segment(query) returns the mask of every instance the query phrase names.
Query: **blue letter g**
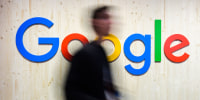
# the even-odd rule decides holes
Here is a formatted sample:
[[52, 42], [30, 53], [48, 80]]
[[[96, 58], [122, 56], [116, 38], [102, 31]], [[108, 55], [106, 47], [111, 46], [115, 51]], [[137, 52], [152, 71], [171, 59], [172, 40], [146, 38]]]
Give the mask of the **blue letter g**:
[[59, 43], [59, 38], [39, 38], [38, 40], [38, 44], [52, 44], [52, 46], [51, 50], [47, 53], [43, 55], [34, 55], [28, 52], [25, 48], [23, 44], [23, 36], [26, 30], [31, 26], [37, 24], [41, 24], [47, 26], [49, 28], [54, 24], [49, 20], [45, 18], [39, 17], [35, 17], [30, 19], [29, 19], [22, 24], [19, 28], [16, 35], [16, 45], [18, 50], [21, 54], [23, 56], [27, 59], [34, 62], [43, 62], [48, 60], [52, 58], [56, 53], [58, 49]]
[[[145, 60], [144, 65], [142, 68], [138, 69], [133, 68], [130, 64], [125, 66], [125, 69], [130, 73], [134, 75], [141, 75], [145, 73], [146, 73], [150, 66], [151, 60], [151, 35], [146, 35], [144, 36], [140, 34], [134, 34], [130, 36], [129, 36], [126, 40], [124, 44], [124, 52], [127, 58], [132, 61], [135, 62], [140, 62], [144, 60]], [[131, 53], [130, 48], [131, 45], [133, 41], [135, 41], [136, 40], [140, 40], [144, 43], [145, 47], [145, 51], [144, 51], [143, 55], [139, 56], [136, 56]]]

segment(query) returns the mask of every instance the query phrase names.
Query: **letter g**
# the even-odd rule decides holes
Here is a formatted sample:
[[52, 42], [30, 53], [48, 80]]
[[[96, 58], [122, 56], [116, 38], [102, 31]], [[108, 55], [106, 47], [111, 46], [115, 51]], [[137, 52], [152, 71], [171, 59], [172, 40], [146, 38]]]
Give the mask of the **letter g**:
[[35, 17], [30, 19], [29, 19], [24, 22], [19, 28], [16, 35], [16, 45], [18, 50], [21, 54], [23, 56], [27, 59], [34, 62], [43, 62], [48, 60], [52, 58], [56, 53], [58, 49], [59, 43], [59, 38], [38, 38], [38, 44], [51, 44], [52, 46], [51, 50], [47, 53], [43, 55], [34, 55], [28, 52], [25, 48], [23, 42], [23, 36], [26, 30], [31, 26], [37, 24], [41, 24], [47, 26], [49, 28], [54, 24], [49, 20], [45, 18], [39, 17]]
[[[141, 75], [147, 72], [150, 66], [151, 62], [151, 35], [146, 35], [144, 36], [138, 33], [134, 34], [128, 37], [124, 44], [124, 53], [129, 60], [135, 62], [140, 62], [144, 60], [145, 60], [143, 67], [139, 69], [133, 68], [130, 64], [125, 66], [125, 69], [130, 73], [134, 75]], [[132, 42], [136, 40], [139, 40], [143, 42], [145, 46], [145, 50], [143, 54], [140, 56], [136, 56], [131, 53], [130, 48]]]

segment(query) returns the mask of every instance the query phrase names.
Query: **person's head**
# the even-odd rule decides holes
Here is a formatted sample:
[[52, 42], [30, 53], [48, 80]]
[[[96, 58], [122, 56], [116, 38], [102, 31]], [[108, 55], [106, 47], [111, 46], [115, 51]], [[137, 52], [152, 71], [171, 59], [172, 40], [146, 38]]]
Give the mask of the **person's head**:
[[92, 25], [94, 29], [98, 36], [104, 36], [108, 35], [111, 27], [111, 21], [110, 16], [108, 12], [108, 11], [110, 7], [106, 6], [101, 6], [103, 7], [100, 7], [94, 10], [92, 17]]

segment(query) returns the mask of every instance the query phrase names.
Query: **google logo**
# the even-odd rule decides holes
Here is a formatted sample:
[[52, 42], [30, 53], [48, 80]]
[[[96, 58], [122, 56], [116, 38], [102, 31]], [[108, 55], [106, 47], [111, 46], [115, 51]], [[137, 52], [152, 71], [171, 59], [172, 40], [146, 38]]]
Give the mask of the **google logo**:
[[[141, 75], [147, 72], [150, 66], [151, 62], [151, 35], [149, 34], [144, 35], [137, 33], [135, 33], [126, 38], [126, 39], [123, 46], [124, 53], [127, 58], [128, 59], [133, 62], [138, 62], [145, 61], [143, 67], [139, 69], [133, 68], [130, 64], [125, 66], [125, 69], [130, 73], [134, 75]], [[40, 24], [48, 27], [50, 29], [53, 24], [54, 23], [45, 18], [39, 17], [35, 17], [25, 21], [19, 28], [16, 35], [16, 45], [18, 50], [24, 58], [34, 62], [42, 62], [46, 61], [50, 59], [55, 55], [58, 50], [59, 44], [59, 38], [57, 37], [51, 37], [53, 38], [45, 37], [39, 37], [38, 39], [38, 43], [41, 44], [51, 44], [52, 46], [51, 50], [45, 54], [43, 55], [34, 55], [27, 51], [24, 46], [23, 41], [23, 36], [25, 32], [29, 27], [33, 25]], [[164, 52], [166, 57], [171, 61], [176, 63], [180, 63], [188, 59], [189, 58], [189, 54], [185, 53], [180, 56], [177, 56], [173, 55], [173, 51], [174, 52], [189, 45], [190, 44], [187, 38], [184, 36], [180, 34], [173, 34], [167, 38], [164, 44]], [[84, 36], [78, 33], [72, 33], [64, 38], [63, 42], [62, 40], [61, 51], [62, 53], [65, 58], [70, 61], [72, 56], [69, 52], [68, 49], [68, 44], [73, 40], [78, 40], [84, 45], [88, 43], [88, 39]], [[157, 62], [161, 62], [161, 20], [155, 20], [155, 61]], [[112, 62], [118, 58], [121, 52], [121, 44], [118, 38], [111, 34], [105, 37], [104, 36], [104, 40], [108, 40], [112, 42], [115, 48], [114, 52], [110, 55], [108, 57], [108, 61]], [[131, 53], [130, 47], [133, 42], [138, 40], [140, 41], [144, 44], [145, 48], [145, 49], [144, 53], [140, 56], [135, 56], [135, 55]], [[176, 45], [171, 47], [171, 43], [175, 41], [180, 41], [180, 43]]]

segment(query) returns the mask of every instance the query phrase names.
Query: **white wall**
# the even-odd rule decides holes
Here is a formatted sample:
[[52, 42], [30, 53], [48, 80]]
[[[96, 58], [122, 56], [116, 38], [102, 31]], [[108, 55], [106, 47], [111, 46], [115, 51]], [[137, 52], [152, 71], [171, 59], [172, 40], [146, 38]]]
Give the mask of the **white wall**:
[[[93, 40], [95, 37], [90, 29], [86, 27], [88, 25], [87, 18], [90, 7], [103, 4], [116, 6], [115, 17], [115, 29], [111, 32], [120, 40], [122, 47], [121, 53], [118, 59], [111, 64], [114, 80], [122, 95], [122, 100], [200, 100], [200, 67], [199, 63], [200, 59], [200, 43], [199, 39], [200, 35], [200, 0], [0, 0], [0, 80], [0, 100], [63, 100], [62, 88], [63, 82], [65, 78], [69, 63], [62, 55], [61, 50], [61, 44], [64, 37], [72, 33], [80, 33], [87, 37], [89, 40]], [[38, 37], [59, 37], [60, 45], [57, 53], [51, 60], [41, 63], [37, 63], [31, 62], [23, 57], [17, 50], [15, 39], [16, 33], [21, 24], [26, 20], [33, 17], [44, 17], [52, 21], [55, 24], [49, 29], [43, 26], [37, 25], [30, 27], [26, 32], [23, 39], [26, 49], [31, 53], [39, 55], [44, 54], [50, 50], [52, 46], [39, 46], [37, 41]], [[126, 38], [133, 33], [151, 34], [151, 65], [149, 71], [143, 75], [139, 76], [132, 75], [125, 70], [124, 66], [130, 64], [138, 68], [143, 65], [144, 62], [138, 63], [130, 62], [125, 56], [123, 50], [123, 45]], [[164, 44], [166, 39], [171, 35], [176, 33], [181, 34], [188, 38], [190, 45], [187, 47], [176, 52], [175, 55], [180, 55], [186, 52], [191, 56], [184, 63], [173, 63], [167, 59], [164, 53]], [[162, 61], [159, 63], [155, 63], [154, 58], [154, 19], [162, 19]], [[134, 42], [132, 46], [134, 54], [141, 55], [144, 50], [144, 45], [140, 42]], [[72, 54], [81, 44], [75, 40], [69, 47]], [[112, 43], [106, 42], [108, 44], [106, 48], [108, 53], [112, 53], [113, 48]]]

